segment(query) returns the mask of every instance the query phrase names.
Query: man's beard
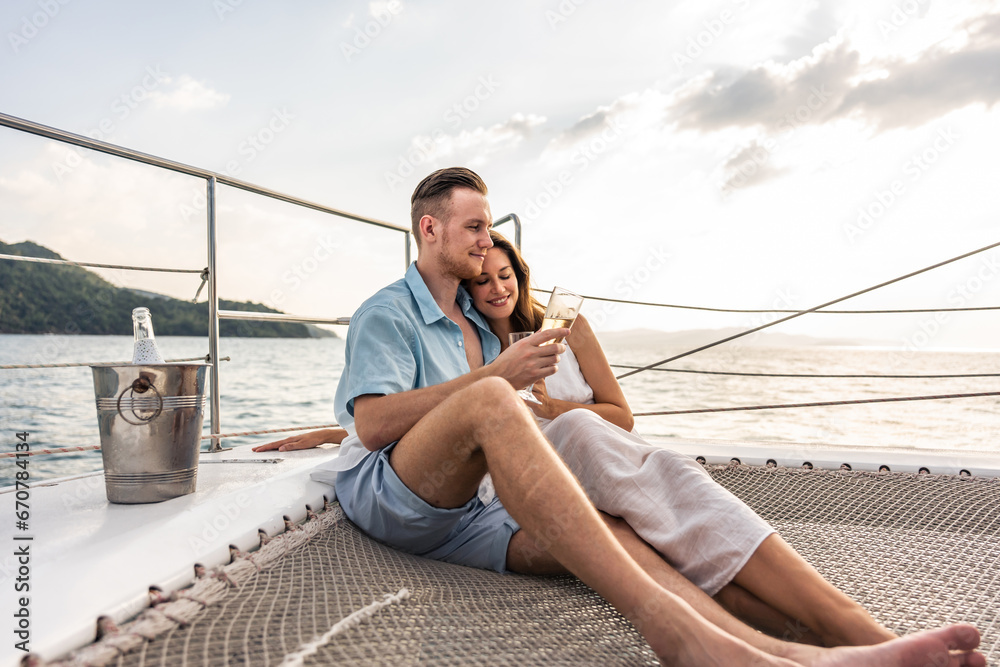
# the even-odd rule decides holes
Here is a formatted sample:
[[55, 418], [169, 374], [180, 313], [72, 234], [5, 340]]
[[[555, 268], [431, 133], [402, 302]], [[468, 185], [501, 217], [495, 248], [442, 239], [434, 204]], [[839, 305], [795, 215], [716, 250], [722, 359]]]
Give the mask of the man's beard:
[[[441, 259], [442, 266], [447, 272], [461, 280], [470, 280], [481, 274], [481, 266], [475, 267], [471, 265], [471, 257], [468, 262], [463, 263], [458, 261], [450, 254], [444, 254]], [[442, 232], [442, 245], [446, 248], [450, 246], [450, 236], [446, 227]]]

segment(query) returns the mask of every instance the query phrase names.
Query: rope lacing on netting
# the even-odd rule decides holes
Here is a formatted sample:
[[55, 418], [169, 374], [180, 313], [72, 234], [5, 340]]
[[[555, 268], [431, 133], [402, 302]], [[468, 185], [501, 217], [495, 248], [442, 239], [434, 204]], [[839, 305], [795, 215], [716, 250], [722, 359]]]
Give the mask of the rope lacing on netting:
[[[285, 532], [269, 539], [263, 530], [259, 531], [260, 549], [249, 554], [231, 546], [232, 562], [209, 570], [199, 564], [195, 566], [196, 582], [189, 588], [169, 593], [154, 589], [150, 589], [150, 606], [133, 620], [120, 626], [108, 617], [98, 618], [98, 640], [59, 661], [44, 664], [38, 656], [29, 656], [30, 664], [69, 667], [95, 667], [105, 665], [148, 642], [172, 630], [191, 624], [203, 610], [224, 601], [231, 591], [241, 588], [254, 576], [276, 564], [289, 552], [302, 546], [319, 533], [340, 525], [341, 512], [325, 500], [323, 512], [317, 513], [307, 506], [307, 522], [302, 525], [295, 524], [288, 517], [284, 518]], [[360, 624], [386, 606], [409, 598], [409, 591], [404, 588], [344, 617], [325, 633], [286, 656], [282, 665], [301, 665], [304, 658], [314, 653], [334, 636]]]
[[[328, 428], [336, 428], [340, 425], [335, 423], [321, 425], [303, 426], [236, 432], [232, 433], [203, 435], [200, 439], [205, 440], [216, 438], [224, 438], [254, 435], [280, 433], [294, 431], [309, 431]], [[92, 445], [88, 446], [79, 446], [45, 449], [36, 449], [29, 452], [14, 452], [0, 453], [0, 458], [31, 456], [43, 454], [60, 454], [72, 452], [100, 450], [101, 445]]]
[[332, 626], [326, 633], [314, 640], [305, 644], [296, 652], [286, 655], [279, 667], [299, 667], [304, 664], [305, 658], [317, 653], [320, 648], [331, 641], [336, 635], [358, 626], [383, 608], [395, 603], [408, 599], [410, 594], [408, 589], [402, 588], [395, 594], [384, 594], [383, 600], [374, 602], [368, 606], [354, 612]]

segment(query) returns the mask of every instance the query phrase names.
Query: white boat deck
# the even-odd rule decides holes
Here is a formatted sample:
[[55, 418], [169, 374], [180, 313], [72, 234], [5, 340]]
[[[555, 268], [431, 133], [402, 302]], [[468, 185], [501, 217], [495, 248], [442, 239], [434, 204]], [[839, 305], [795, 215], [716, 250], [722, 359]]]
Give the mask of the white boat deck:
[[[308, 479], [312, 467], [338, 454], [335, 447], [288, 453], [273, 452], [255, 453], [248, 446], [213, 454], [201, 453], [196, 492], [160, 503], [133, 505], [110, 504], [107, 500], [102, 472], [39, 483], [31, 487], [29, 531], [14, 531], [14, 488], [0, 489], [0, 501], [11, 510], [3, 530], [6, 553], [0, 563], [0, 578], [5, 595], [0, 596], [0, 614], [12, 620], [20, 595], [30, 597], [30, 649], [48, 661], [91, 641], [96, 637], [96, 618], [107, 615], [119, 624], [149, 606], [149, 588], [155, 586], [168, 593], [192, 584], [196, 562], [209, 568], [230, 562], [229, 544], [245, 551], [259, 546], [259, 528], [272, 536], [284, 531], [283, 516], [300, 523], [306, 516], [307, 506], [319, 511], [332, 487]], [[30, 592], [14, 593], [19, 566], [14, 550], [29, 544]], [[24, 654], [13, 646], [18, 639], [9, 634], [0, 661], [3, 667], [17, 666]], [[31, 535], [32, 541], [14, 540], [18, 537]], [[223, 459], [246, 461], [239, 463], [220, 463]]]

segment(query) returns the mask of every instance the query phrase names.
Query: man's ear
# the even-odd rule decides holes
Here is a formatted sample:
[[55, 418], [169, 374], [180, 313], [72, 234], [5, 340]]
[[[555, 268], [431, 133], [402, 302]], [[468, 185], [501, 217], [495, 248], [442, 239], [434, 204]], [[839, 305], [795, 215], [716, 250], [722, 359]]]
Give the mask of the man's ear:
[[429, 215], [424, 215], [420, 220], [419, 227], [423, 243], [434, 243], [439, 235], [442, 222], [439, 220]]

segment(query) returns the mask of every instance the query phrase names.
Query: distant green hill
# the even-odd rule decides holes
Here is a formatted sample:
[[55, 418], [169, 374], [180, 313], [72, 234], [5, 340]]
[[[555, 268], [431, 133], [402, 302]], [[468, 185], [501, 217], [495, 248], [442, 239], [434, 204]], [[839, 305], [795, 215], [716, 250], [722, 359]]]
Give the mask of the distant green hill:
[[[161, 335], [205, 336], [208, 330], [208, 304], [189, 302], [159, 295], [116, 287], [91, 271], [80, 267], [0, 260], [0, 333], [38, 333], [132, 335], [131, 311], [134, 307], [145, 306], [151, 309], [155, 333]], [[220, 335], [242, 337], [303, 337], [336, 336], [332, 333], [307, 324], [224, 320], [220, 322]], [[57, 253], [29, 241], [12, 245], [0, 242], [0, 254], [62, 259]], [[220, 300], [220, 309], [276, 313], [281, 312], [255, 303]]]

